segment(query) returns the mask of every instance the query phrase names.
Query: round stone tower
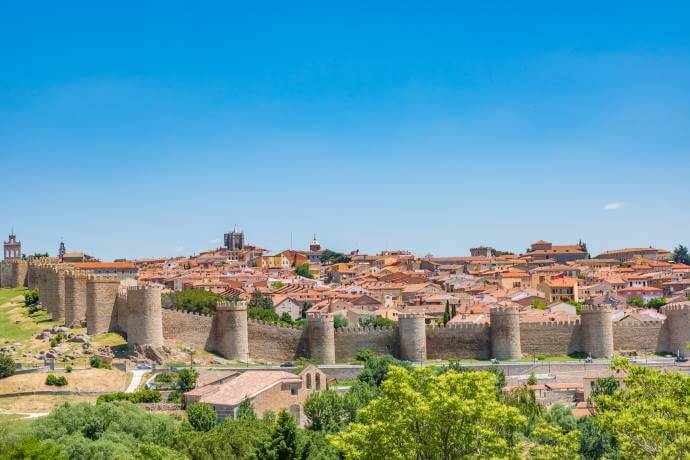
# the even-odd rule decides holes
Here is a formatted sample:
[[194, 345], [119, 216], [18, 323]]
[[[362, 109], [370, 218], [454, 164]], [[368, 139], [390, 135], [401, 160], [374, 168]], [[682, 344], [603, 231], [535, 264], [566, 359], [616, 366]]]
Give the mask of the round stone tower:
[[151, 287], [136, 286], [128, 288], [127, 295], [127, 305], [128, 309], [127, 326], [127, 339], [130, 350], [138, 346], [149, 346], [155, 349], [163, 346], [164, 342], [162, 322], [161, 293], [161, 288]]
[[70, 327], [80, 327], [82, 322], [86, 320], [87, 298], [87, 274], [80, 271], [65, 271], [65, 324]]
[[503, 307], [491, 307], [490, 314], [490, 330], [492, 357], [502, 360], [518, 359], [522, 357], [519, 316], [519, 312], [517, 308]]
[[51, 298], [53, 303], [52, 316], [53, 320], [58, 322], [60, 324], [64, 324], [65, 316], [65, 268], [61, 266], [55, 266], [52, 270], [52, 276], [50, 277], [49, 288], [51, 292]]
[[593, 358], [609, 358], [613, 356], [614, 352], [613, 332], [612, 309], [605, 305], [598, 306], [585, 304], [582, 308], [581, 313], [581, 324], [583, 352], [588, 353]]
[[313, 313], [308, 315], [307, 322], [308, 331], [307, 331], [310, 356], [320, 364], [335, 364], [335, 340], [334, 317], [332, 314], [324, 313]]
[[678, 353], [682, 356], [690, 356], [690, 351], [687, 346], [690, 342], [690, 302], [682, 302], [667, 305], [663, 308], [663, 312], [666, 316], [665, 326], [666, 330], [668, 351], [674, 353]]
[[400, 349], [400, 355], [401, 359], [413, 362], [423, 362], [427, 360], [426, 328], [425, 319], [423, 314], [407, 313], [398, 315], [398, 325]]
[[223, 301], [216, 304], [216, 337], [218, 351], [227, 359], [243, 361], [249, 361], [248, 323], [247, 316], [247, 306], [246, 302], [239, 302]]
[[87, 334], [94, 335], [105, 333], [115, 328], [116, 316], [115, 306], [119, 288], [120, 280], [114, 277], [90, 275], [86, 282], [86, 312]]

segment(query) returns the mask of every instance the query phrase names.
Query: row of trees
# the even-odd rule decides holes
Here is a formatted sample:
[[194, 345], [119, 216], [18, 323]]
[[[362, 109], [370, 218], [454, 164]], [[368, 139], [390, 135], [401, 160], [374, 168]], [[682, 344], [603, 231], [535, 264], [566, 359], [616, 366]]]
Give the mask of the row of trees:
[[216, 308], [216, 303], [220, 301], [231, 300], [236, 300], [209, 291], [198, 289], [187, 289], [189, 290], [175, 291], [163, 294], [163, 305], [173, 305], [176, 309], [191, 312], [202, 314], [215, 314]]

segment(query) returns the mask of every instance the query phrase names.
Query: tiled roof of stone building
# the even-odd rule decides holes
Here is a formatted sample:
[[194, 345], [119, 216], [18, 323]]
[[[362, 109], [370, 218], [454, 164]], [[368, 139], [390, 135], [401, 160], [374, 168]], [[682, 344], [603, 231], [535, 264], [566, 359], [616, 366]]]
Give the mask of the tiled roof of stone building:
[[249, 372], [239, 373], [220, 383], [213, 383], [195, 388], [189, 392], [185, 393], [186, 396], [200, 396], [199, 402], [215, 405], [234, 406], [239, 404], [245, 399], [250, 399], [275, 385], [286, 383], [301, 383], [301, 378], [294, 374], [282, 371], [247, 371]]

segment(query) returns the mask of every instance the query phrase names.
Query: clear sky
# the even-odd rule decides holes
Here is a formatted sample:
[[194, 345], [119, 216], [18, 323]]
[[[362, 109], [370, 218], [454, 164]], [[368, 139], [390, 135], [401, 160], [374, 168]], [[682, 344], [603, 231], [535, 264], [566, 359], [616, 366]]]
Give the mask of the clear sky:
[[82, 250], [105, 259], [188, 254], [219, 245], [223, 234], [236, 224], [245, 231], [247, 240], [272, 250], [306, 246], [314, 231], [324, 246], [344, 251], [407, 248], [421, 254], [466, 255], [470, 246], [482, 244], [522, 252], [530, 242], [543, 238], [558, 243], [587, 242], [591, 252], [620, 247], [653, 245], [668, 248], [690, 239], [690, 7], [687, 2], [310, 2], [111, 2], [36, 2], [7, 3], [0, 16], [0, 173], [3, 195], [0, 217], [0, 237], [14, 227], [27, 253], [46, 250], [55, 255], [61, 236], [70, 250]]

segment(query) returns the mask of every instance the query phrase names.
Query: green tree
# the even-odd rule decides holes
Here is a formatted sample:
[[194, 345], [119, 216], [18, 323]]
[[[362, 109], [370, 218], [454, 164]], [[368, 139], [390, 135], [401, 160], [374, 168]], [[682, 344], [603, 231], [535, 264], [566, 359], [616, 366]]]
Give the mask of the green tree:
[[174, 439], [174, 447], [192, 459], [207, 460], [221, 459], [225, 460], [246, 459], [260, 459], [260, 449], [270, 442], [271, 425], [261, 420], [246, 418], [240, 420], [226, 420], [207, 432], [183, 432]]
[[310, 272], [309, 265], [308, 263], [302, 263], [304, 264], [299, 264], [295, 265], [295, 274], [302, 277], [310, 279], [314, 278]]
[[256, 307], [267, 309], [274, 309], [274, 305], [271, 297], [265, 295], [258, 290], [254, 290], [251, 295], [248, 305], [249, 308]]
[[601, 395], [592, 398], [597, 416], [597, 423], [601, 426], [607, 427], [620, 443], [620, 450], [622, 458], [687, 458], [690, 446], [690, 376], [675, 372], [666, 372], [651, 368], [632, 365], [624, 359], [614, 359], [613, 371], [624, 375], [624, 386], [610, 394]]
[[373, 386], [379, 387], [386, 378], [389, 370], [391, 366], [395, 366], [407, 368], [411, 367], [411, 363], [398, 360], [391, 355], [379, 356], [372, 355], [367, 357], [362, 370], [358, 375], [358, 380]]
[[580, 443], [579, 452], [584, 459], [589, 460], [609, 459], [610, 460], [618, 459], [620, 455], [617, 438], [611, 434], [609, 430], [597, 422], [597, 417], [582, 417], [577, 420], [577, 428], [580, 433]]
[[217, 419], [217, 415], [214, 409], [210, 405], [202, 403], [195, 403], [186, 408], [187, 416], [189, 422], [196, 431], [201, 431], [206, 432], [210, 430], [215, 426]]
[[271, 440], [265, 448], [262, 458], [274, 460], [290, 460], [297, 459], [298, 451], [298, 428], [295, 418], [288, 413], [285, 409], [279, 411], [271, 433]]
[[43, 442], [33, 437], [24, 437], [19, 444], [8, 449], [0, 456], [0, 460], [68, 460], [69, 457], [63, 452], [59, 446], [52, 442]]
[[543, 302], [539, 300], [534, 300], [531, 304], [532, 307], [536, 309], [544, 309], [546, 308], [546, 304]]
[[525, 423], [525, 419], [517, 409], [505, 406], [498, 401], [495, 389], [495, 376], [486, 372], [449, 372], [436, 377], [430, 368], [416, 368], [410, 371], [397, 367], [391, 367], [388, 378], [381, 385], [381, 396], [360, 411], [360, 420], [349, 425], [346, 430], [332, 438], [333, 445], [348, 459], [446, 459], [480, 457], [509, 457], [517, 442], [519, 432]]
[[121, 458], [131, 458], [142, 444], [153, 444], [165, 447], [171, 447], [174, 439], [187, 425], [172, 417], [149, 413], [126, 401], [109, 404], [65, 404], [56, 408], [47, 416], [34, 420], [28, 429], [28, 434], [44, 441], [52, 441], [59, 445], [69, 458], [79, 460]]
[[190, 391], [195, 388], [198, 376], [198, 372], [193, 369], [189, 368], [184, 368], [179, 372], [177, 384], [179, 392], [184, 393]]
[[524, 433], [529, 436], [539, 423], [544, 412], [544, 407], [537, 401], [535, 391], [531, 390], [525, 385], [512, 389], [503, 399], [506, 404], [517, 409], [526, 418], [527, 422], [524, 428]]
[[445, 325], [449, 322], [451, 318], [450, 314], [449, 303], [450, 302], [446, 301], [445, 308], [443, 316], [443, 325]]
[[346, 415], [343, 398], [337, 393], [333, 391], [320, 391], [311, 393], [307, 398], [304, 404], [304, 413], [308, 420], [310, 428], [317, 431], [323, 431], [333, 433], [339, 431], [346, 422]]
[[320, 262], [325, 265], [337, 263], [346, 263], [350, 262], [350, 258], [341, 253], [326, 249], [322, 253], [320, 256]]
[[340, 314], [336, 314], [334, 317], [334, 328], [339, 329], [339, 328], [348, 327], [349, 323], [349, 322], [346, 317]]
[[453, 319], [456, 315], [457, 317], [457, 305], [455, 304], [454, 303], [451, 307], [450, 318]]
[[280, 289], [281, 287], [285, 286], [285, 283], [280, 281], [275, 281], [270, 284], [271, 289], [276, 290]]
[[188, 290], [176, 291], [164, 294], [164, 298], [169, 297], [169, 302], [179, 310], [204, 314], [214, 314], [216, 310], [216, 303], [220, 301], [231, 300], [236, 300], [236, 298], [230, 298], [208, 291], [201, 289], [186, 289]]
[[533, 371], [532, 374], [531, 372], [527, 381], [527, 385], [536, 385], [538, 384], [538, 380]]
[[314, 305], [310, 302], [306, 301], [302, 304], [301, 314], [301, 318], [306, 318], [307, 314], [307, 310], [308, 310]]
[[637, 296], [632, 296], [627, 300], [628, 305], [633, 306], [637, 308], [643, 308], [645, 307], [645, 303], [643, 299], [641, 297]]
[[609, 376], [610, 377], [597, 378], [592, 384], [592, 388], [590, 398], [601, 396], [608, 396], [613, 395], [615, 391], [619, 388], [619, 384], [615, 377]]
[[678, 245], [673, 252], [673, 260], [675, 263], [679, 263], [683, 264], [690, 265], [690, 255], [687, 247], [683, 245]]
[[652, 308], [658, 310], [669, 302], [668, 301], [665, 297], [661, 297], [659, 298], [654, 298], [649, 300], [646, 304], [646, 308]]
[[361, 327], [390, 327], [395, 325], [396, 323], [395, 321], [373, 315], [364, 315], [358, 319], [358, 322]]
[[245, 398], [241, 402], [238, 408], [237, 418], [238, 420], [249, 419], [256, 419], [256, 415], [252, 404], [249, 399]]
[[14, 361], [10, 355], [4, 353], [0, 355], [0, 378], [5, 378], [10, 376], [14, 374], [16, 369], [16, 366]]

